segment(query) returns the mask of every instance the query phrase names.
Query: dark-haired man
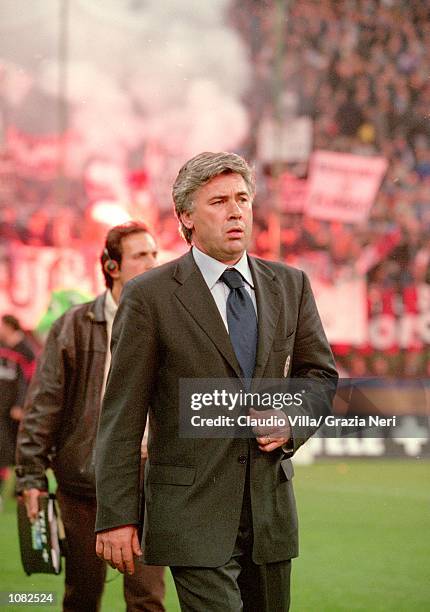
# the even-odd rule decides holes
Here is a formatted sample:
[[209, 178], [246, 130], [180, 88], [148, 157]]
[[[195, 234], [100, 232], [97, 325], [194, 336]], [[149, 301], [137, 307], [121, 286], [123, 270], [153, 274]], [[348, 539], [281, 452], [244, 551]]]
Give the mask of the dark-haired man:
[[[145, 224], [138, 221], [112, 227], [108, 234], [101, 258], [101, 264], [107, 290], [92, 302], [73, 307], [53, 324], [26, 399], [25, 414], [17, 444], [17, 489], [23, 494], [29, 516], [32, 520], [37, 514], [39, 496], [47, 491], [46, 468], [52, 466], [58, 483], [57, 496], [60, 506], [68, 543], [63, 610], [69, 612], [93, 612], [99, 610], [107, 567], [94, 553], [94, 530], [96, 510], [94, 471], [95, 440], [98, 424], [100, 407], [110, 363], [109, 345], [113, 320], [124, 284], [132, 278], [152, 268], [156, 264], [157, 248], [154, 238]], [[160, 612], [164, 610], [162, 601], [164, 596], [163, 569], [158, 567], [145, 567], [140, 563], [136, 575], [124, 577], [124, 592], [128, 612]]]
[[147, 563], [170, 565], [183, 612], [287, 612], [289, 605], [291, 558], [298, 555], [296, 511], [292, 486], [293, 469], [290, 458], [313, 431], [301, 432], [293, 426], [277, 431], [259, 432], [257, 439], [233, 438], [188, 438], [179, 436], [179, 379], [231, 379], [252, 385], [252, 378], [278, 379], [288, 376], [335, 383], [337, 374], [306, 275], [298, 269], [248, 256], [252, 227], [252, 209], [255, 187], [251, 170], [243, 158], [230, 153], [203, 153], [189, 160], [181, 169], [173, 187], [173, 198], [184, 237], [193, 246], [189, 253], [134, 280], [125, 288], [114, 326], [112, 365], [98, 435], [96, 476], [98, 503], [97, 524], [97, 553], [122, 571], [134, 571], [133, 553], [140, 554], [137, 538], [139, 482], [139, 447], [148, 412], [150, 416], [149, 458], [145, 473], [145, 517], [144, 556]]

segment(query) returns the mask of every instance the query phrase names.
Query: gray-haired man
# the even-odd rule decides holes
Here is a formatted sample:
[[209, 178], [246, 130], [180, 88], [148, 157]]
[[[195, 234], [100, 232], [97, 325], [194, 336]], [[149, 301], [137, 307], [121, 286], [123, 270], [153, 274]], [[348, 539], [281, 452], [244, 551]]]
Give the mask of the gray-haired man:
[[282, 378], [289, 362], [288, 375], [335, 381], [337, 374], [306, 275], [295, 269], [247, 255], [252, 229], [252, 205], [255, 189], [251, 170], [242, 158], [232, 153], [201, 153], [181, 168], [172, 191], [184, 238], [193, 245], [190, 253], [127, 284], [114, 326], [112, 367], [100, 424], [97, 457], [97, 553], [122, 571], [133, 572], [133, 554], [141, 554], [137, 534], [140, 441], [148, 411], [151, 427], [148, 463], [145, 476], [146, 507], [144, 540], [145, 562], [171, 566], [182, 609], [189, 612], [288, 611], [291, 558], [297, 555], [297, 518], [291, 480], [293, 473], [290, 457], [305, 440], [289, 428], [252, 439], [237, 438], [191, 439], [178, 437], [179, 378]]

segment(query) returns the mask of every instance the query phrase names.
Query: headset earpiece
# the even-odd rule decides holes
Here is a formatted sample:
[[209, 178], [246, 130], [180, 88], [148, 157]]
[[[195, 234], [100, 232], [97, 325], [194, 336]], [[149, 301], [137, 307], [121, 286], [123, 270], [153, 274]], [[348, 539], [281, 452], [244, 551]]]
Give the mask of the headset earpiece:
[[119, 267], [117, 262], [111, 258], [107, 249], [106, 247], [103, 252], [104, 257], [106, 257], [106, 260], [103, 265], [104, 265], [104, 269], [109, 273], [116, 271]]
[[106, 271], [110, 272], [114, 272], [117, 268], [118, 267], [117, 263], [113, 260], [109, 260], [105, 262], [105, 267]]

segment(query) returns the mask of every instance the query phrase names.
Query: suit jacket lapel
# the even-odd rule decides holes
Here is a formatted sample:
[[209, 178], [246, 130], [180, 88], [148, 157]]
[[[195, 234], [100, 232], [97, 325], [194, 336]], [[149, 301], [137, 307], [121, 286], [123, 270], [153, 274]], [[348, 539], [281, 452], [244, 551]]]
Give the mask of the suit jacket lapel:
[[256, 366], [254, 372], [254, 378], [262, 377], [274, 339], [282, 302], [278, 282], [274, 273], [271, 269], [262, 262], [249, 256], [249, 261], [254, 281], [258, 314], [258, 340]]
[[241, 377], [241, 370], [233, 349], [229, 336], [212, 295], [199, 269], [195, 263], [191, 251], [179, 260], [174, 275], [175, 280], [180, 283], [175, 293], [177, 297], [196, 322], [205, 332], [232, 367], [238, 376]]

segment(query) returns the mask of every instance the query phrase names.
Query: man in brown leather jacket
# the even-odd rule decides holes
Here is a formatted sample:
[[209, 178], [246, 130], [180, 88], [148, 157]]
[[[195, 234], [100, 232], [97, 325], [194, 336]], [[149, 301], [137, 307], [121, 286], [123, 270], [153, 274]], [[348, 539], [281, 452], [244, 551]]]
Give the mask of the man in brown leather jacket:
[[[17, 489], [23, 494], [30, 520], [36, 517], [39, 495], [47, 493], [48, 485], [45, 470], [52, 466], [58, 483], [57, 497], [59, 502], [68, 542], [63, 610], [69, 612], [93, 612], [99, 610], [106, 572], [106, 564], [96, 557], [94, 531], [96, 508], [94, 466], [95, 441], [98, 425], [100, 407], [110, 363], [109, 345], [113, 320], [123, 285], [132, 278], [152, 268], [156, 264], [157, 248], [154, 238], [143, 223], [131, 222], [112, 228], [108, 233], [101, 260], [107, 291], [89, 303], [73, 307], [55, 322], [50, 332], [26, 399], [24, 416], [17, 443]], [[124, 576], [124, 593], [128, 612], [159, 612], [165, 610], [162, 602], [164, 595], [163, 568], [139, 564], [137, 574]]]

